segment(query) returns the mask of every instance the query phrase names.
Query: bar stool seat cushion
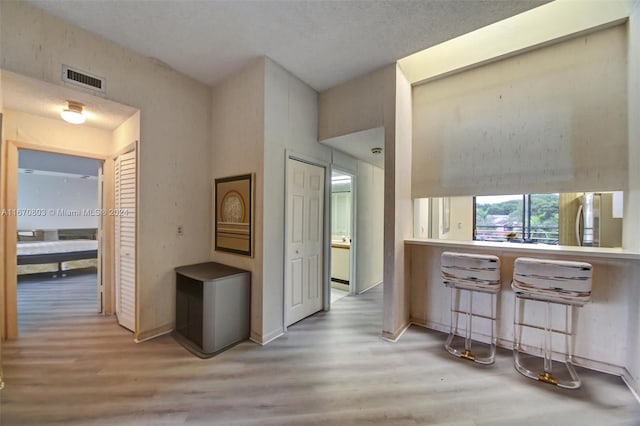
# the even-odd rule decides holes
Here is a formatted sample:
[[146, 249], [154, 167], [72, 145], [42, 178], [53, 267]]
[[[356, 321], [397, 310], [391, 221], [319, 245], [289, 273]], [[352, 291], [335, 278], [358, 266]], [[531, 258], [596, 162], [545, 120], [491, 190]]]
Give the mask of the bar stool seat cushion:
[[441, 274], [443, 281], [446, 286], [475, 291], [480, 291], [492, 293], [497, 293], [500, 289], [500, 262], [498, 256], [488, 255], [473, 254], [450, 252], [443, 252], [441, 256]]
[[590, 300], [592, 284], [592, 265], [582, 262], [526, 258], [516, 258], [514, 269], [514, 274], [511, 288], [519, 295], [536, 299], [560, 303], [583, 304]]

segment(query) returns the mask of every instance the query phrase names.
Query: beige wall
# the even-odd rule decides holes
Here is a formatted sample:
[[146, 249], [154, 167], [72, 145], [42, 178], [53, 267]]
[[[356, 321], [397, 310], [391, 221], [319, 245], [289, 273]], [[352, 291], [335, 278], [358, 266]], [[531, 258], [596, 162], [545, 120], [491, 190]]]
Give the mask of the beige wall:
[[621, 25], [519, 55], [434, 81], [414, 88], [414, 144], [412, 189], [414, 197], [506, 194], [515, 193], [619, 190], [627, 187], [626, 33], [625, 26]]
[[394, 67], [389, 66], [321, 92], [319, 96], [318, 137], [320, 141], [327, 139], [374, 128], [383, 127], [385, 119], [385, 107], [388, 100], [386, 96], [386, 89], [388, 85], [389, 71]]
[[112, 153], [118, 153], [125, 149], [129, 148], [134, 143], [140, 139], [140, 113], [138, 110], [136, 113], [121, 124], [112, 132]]
[[442, 207], [443, 201], [442, 196], [430, 199], [433, 204], [432, 208], [437, 209], [438, 215], [433, 216], [434, 222], [430, 228], [437, 231], [437, 236], [434, 232], [433, 238], [465, 241], [471, 241], [473, 238], [473, 197], [449, 197], [450, 203], [449, 232], [444, 232], [443, 221], [444, 220]]
[[[328, 165], [331, 161], [331, 149], [318, 143], [318, 95], [315, 91], [270, 59], [265, 59], [265, 112], [264, 145], [264, 220], [265, 228], [263, 244], [264, 250], [263, 339], [268, 340], [283, 332], [284, 316], [284, 260], [285, 174], [285, 150]], [[329, 275], [329, 263], [325, 252], [325, 274]], [[325, 170], [327, 182], [330, 182], [330, 169]], [[327, 203], [325, 203], [325, 213], [329, 212]], [[325, 237], [329, 238], [330, 232], [325, 232]]]
[[91, 153], [102, 156], [107, 156], [113, 153], [112, 132], [106, 130], [70, 124], [58, 119], [51, 119], [8, 109], [4, 110], [4, 137], [9, 140], [37, 145], [45, 148], [64, 149]]
[[[261, 342], [263, 333], [263, 223], [264, 167], [263, 163], [264, 149], [264, 76], [265, 64], [264, 60], [259, 60], [251, 64], [228, 80], [216, 86], [212, 91], [211, 146], [211, 170], [210, 185], [217, 178], [249, 173], [255, 173], [254, 200], [254, 223], [255, 227], [253, 237], [254, 257], [249, 257], [230, 254], [213, 250], [215, 243], [211, 243], [211, 260], [227, 264], [251, 271], [252, 275], [251, 304], [251, 335], [254, 340]], [[213, 193], [208, 198], [211, 204]], [[212, 218], [214, 211], [212, 207], [210, 211]]]
[[405, 291], [404, 268], [404, 239], [410, 237], [412, 232], [412, 204], [410, 195], [411, 157], [411, 87], [396, 65], [394, 64], [322, 92], [319, 98], [319, 116], [318, 135], [319, 141], [375, 128], [383, 127], [385, 132], [384, 203], [384, 258], [383, 263], [384, 299], [383, 336], [395, 339], [408, 323], [409, 313], [408, 309], [409, 292]]
[[357, 161], [356, 192], [356, 209], [357, 209], [355, 242], [356, 256], [356, 281], [355, 292], [360, 293], [383, 281], [384, 241], [384, 170], [363, 161]]
[[268, 58], [263, 58], [252, 64], [236, 75], [213, 89], [212, 118], [212, 178], [252, 172], [256, 173], [255, 208], [255, 257], [251, 258], [213, 251], [211, 259], [252, 271], [252, 305], [251, 336], [256, 342], [265, 343], [284, 332], [284, 260], [285, 154], [287, 150], [327, 164], [331, 163], [331, 150], [317, 143], [317, 95], [315, 91]]
[[[209, 251], [209, 231], [210, 155], [210, 88], [192, 80], [163, 65], [20, 2], [2, 2], [1, 28], [3, 44], [2, 68], [23, 75], [61, 85], [61, 66], [66, 64], [106, 78], [107, 97], [112, 100], [141, 109], [140, 133], [139, 226], [139, 323], [138, 338], [144, 338], [172, 328], [174, 321], [175, 289], [175, 266], [207, 260]], [[184, 226], [184, 236], [178, 236], [175, 229], [179, 225]]]
[[397, 65], [390, 68], [391, 83], [386, 87], [385, 118], [385, 188], [384, 283], [384, 303], [383, 336], [396, 340], [409, 322], [410, 293], [405, 277], [407, 262], [404, 252], [404, 240], [412, 237], [413, 225], [413, 206], [411, 194], [412, 147], [412, 90], [409, 83]]

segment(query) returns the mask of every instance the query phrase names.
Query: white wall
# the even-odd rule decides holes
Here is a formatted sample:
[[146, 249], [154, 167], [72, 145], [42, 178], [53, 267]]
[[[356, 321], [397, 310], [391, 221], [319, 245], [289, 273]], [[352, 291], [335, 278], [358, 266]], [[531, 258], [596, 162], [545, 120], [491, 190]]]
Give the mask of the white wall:
[[355, 292], [359, 293], [383, 281], [384, 243], [384, 170], [363, 161], [357, 161], [356, 192], [357, 199], [356, 236], [356, 285]]
[[21, 211], [37, 213], [17, 216], [17, 230], [28, 230], [45, 229], [43, 230], [74, 228], [98, 228], [98, 216], [90, 212], [98, 208], [98, 179], [82, 179], [78, 177], [68, 177], [39, 174], [18, 173], [18, 183], [17, 206]]
[[413, 197], [619, 190], [627, 188], [627, 149], [626, 58], [627, 46], [625, 25], [615, 27], [539, 49], [414, 87], [414, 146], [412, 187]]
[[[263, 275], [263, 339], [268, 340], [283, 332], [284, 286], [284, 266], [285, 168], [285, 149], [330, 165], [332, 157], [331, 149], [318, 143], [318, 93], [270, 59], [265, 59], [264, 156], [264, 202]], [[330, 169], [326, 168], [326, 178], [330, 183]], [[325, 259], [327, 273], [329, 272], [327, 259]]]
[[[175, 280], [174, 267], [207, 260], [209, 256], [210, 200], [210, 88], [180, 74], [156, 61], [133, 52], [21, 2], [2, 2], [1, 28], [3, 44], [1, 68], [23, 75], [60, 85], [62, 64], [66, 64], [106, 78], [107, 98], [140, 109], [139, 202], [140, 227], [138, 231], [139, 259], [138, 281], [139, 325], [137, 336], [141, 339], [172, 328], [174, 322]], [[184, 236], [177, 236], [176, 225], [184, 226]]]

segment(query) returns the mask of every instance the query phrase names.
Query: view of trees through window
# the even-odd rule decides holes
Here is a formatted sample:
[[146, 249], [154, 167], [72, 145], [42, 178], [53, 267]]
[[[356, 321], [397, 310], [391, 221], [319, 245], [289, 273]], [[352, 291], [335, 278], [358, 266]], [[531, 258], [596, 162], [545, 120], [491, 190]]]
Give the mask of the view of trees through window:
[[475, 223], [474, 240], [495, 241], [536, 242], [550, 244], [558, 244], [559, 194], [523, 194], [500, 196], [482, 196], [474, 197], [474, 207]]

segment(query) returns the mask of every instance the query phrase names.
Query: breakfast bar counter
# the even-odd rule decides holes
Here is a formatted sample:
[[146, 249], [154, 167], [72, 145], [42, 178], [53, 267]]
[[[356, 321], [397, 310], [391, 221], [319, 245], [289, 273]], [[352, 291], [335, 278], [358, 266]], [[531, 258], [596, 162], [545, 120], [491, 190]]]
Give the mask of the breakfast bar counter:
[[[501, 291], [498, 298], [498, 346], [512, 349], [514, 296], [511, 286], [514, 262], [517, 257], [583, 261], [593, 265], [593, 283], [591, 301], [582, 308], [577, 319], [577, 335], [574, 354], [575, 364], [619, 375], [637, 392], [640, 388], [640, 253], [618, 248], [574, 247], [533, 244], [423, 239], [409, 239], [404, 241], [408, 267], [405, 284], [410, 292], [410, 323], [445, 332], [449, 332], [451, 292], [443, 285], [440, 273], [440, 259], [442, 252], [449, 251], [497, 255], [501, 261]], [[532, 353], [540, 354], [542, 345], [535, 333], [525, 338], [525, 348]], [[480, 326], [477, 335], [474, 322], [474, 338], [483, 341], [489, 333]], [[490, 309], [489, 300], [473, 299], [474, 307]], [[542, 304], [533, 314], [533, 320], [542, 320]], [[554, 342], [554, 347], [561, 348], [564, 342], [558, 338], [558, 345]], [[562, 312], [558, 311], [556, 318], [562, 318]]]

